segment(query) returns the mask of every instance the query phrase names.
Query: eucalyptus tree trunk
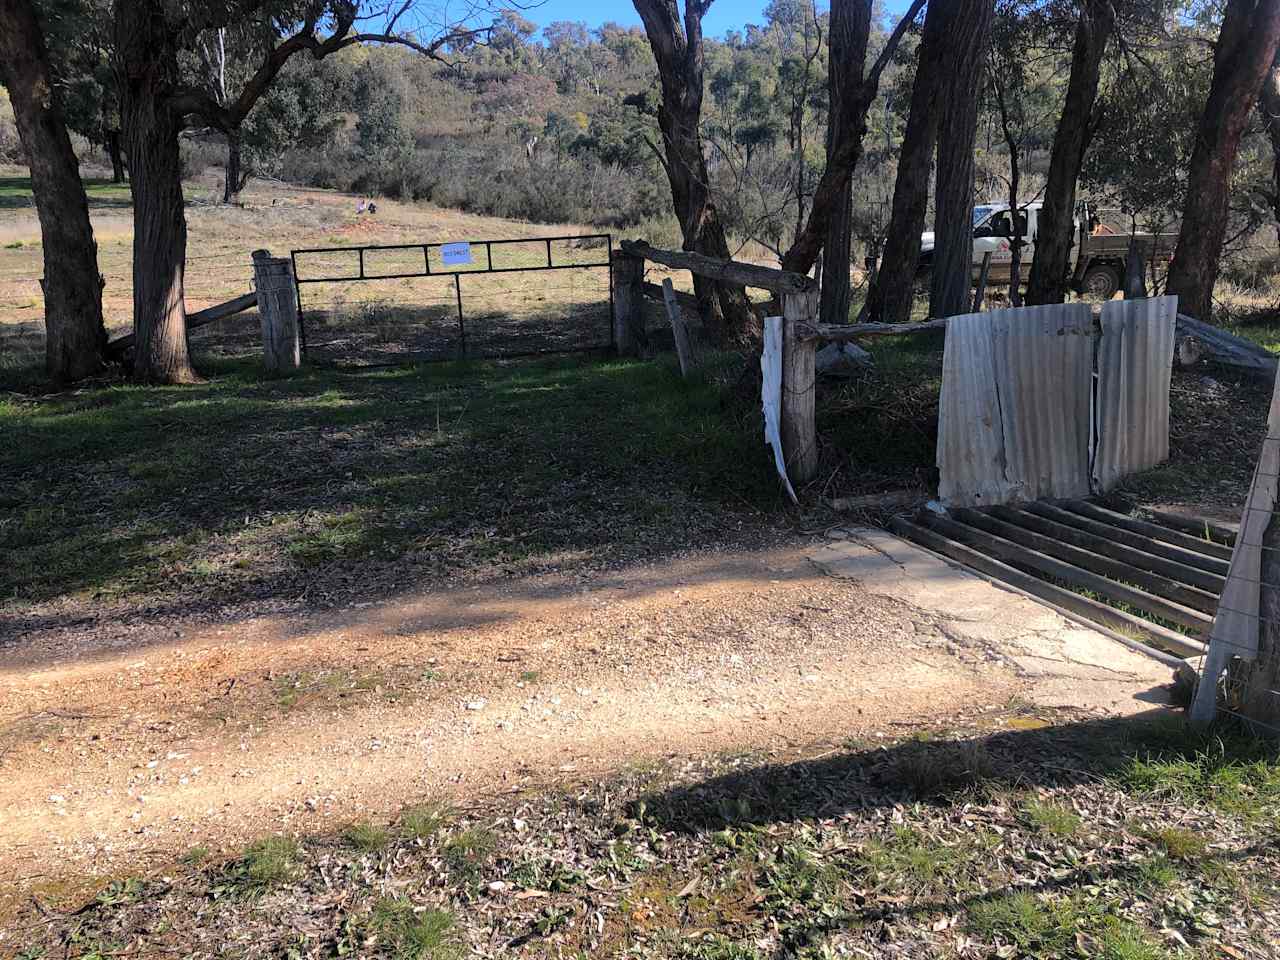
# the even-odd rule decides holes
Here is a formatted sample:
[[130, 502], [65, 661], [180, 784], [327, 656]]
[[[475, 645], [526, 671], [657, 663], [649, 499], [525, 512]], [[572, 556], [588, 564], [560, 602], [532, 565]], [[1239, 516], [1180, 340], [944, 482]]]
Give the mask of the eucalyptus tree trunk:
[[1026, 300], [1031, 305], [1063, 302], [1068, 291], [1071, 250], [1075, 238], [1074, 213], [1077, 183], [1084, 157], [1093, 133], [1093, 114], [1103, 56], [1114, 26], [1114, 9], [1111, 0], [1082, 0], [1077, 21], [1068, 86], [1050, 157], [1050, 164], [1042, 205], [1037, 218], [1037, 230]]
[[29, 0], [0, 0], [0, 78], [10, 94], [18, 132], [28, 159], [34, 199], [41, 228], [43, 257], [46, 341], [46, 373], [56, 381], [76, 380], [96, 372], [104, 363], [107, 340], [102, 316], [101, 283], [86, 196], [63, 117], [53, 95], [54, 81], [35, 7]]
[[180, 80], [175, 33], [167, 25], [163, 0], [116, 0], [115, 22], [122, 123], [134, 203], [133, 277], [134, 376], [142, 382], [175, 384], [199, 382], [190, 358], [184, 298], [184, 275], [187, 235], [182, 192], [179, 135], [184, 119], [170, 104]]
[[224, 198], [224, 204], [232, 204], [236, 196], [243, 188], [244, 182], [241, 178], [241, 143], [239, 131], [227, 133], [227, 157], [225, 169]]
[[[1008, 103], [1008, 93], [998, 76], [992, 76], [992, 86], [996, 96], [1002, 132], [1009, 155], [1009, 173], [1007, 200], [1009, 208], [1009, 220], [1012, 229], [1009, 237], [1010, 251], [1010, 274], [1009, 278], [1010, 304], [1014, 307], [1022, 307], [1021, 282], [1022, 252], [1024, 244], [1024, 232], [1020, 225], [1019, 204], [1021, 173], [1020, 157], [1021, 143], [1013, 130]], [[997, 65], [993, 64], [993, 75]]]
[[[699, 127], [703, 94], [703, 43], [700, 19], [708, 3], [686, 2], [683, 24], [675, 0], [633, 0], [642, 19], [659, 71], [662, 95], [657, 119], [663, 142], [662, 161], [670, 185], [674, 209], [682, 227], [683, 249], [722, 259], [730, 259], [727, 238], [711, 196]], [[694, 285], [702, 316], [715, 337], [723, 341], [739, 341], [753, 338], [759, 332], [744, 289], [694, 276]]]
[[[826, 147], [829, 167], [835, 158], [836, 147], [848, 136], [846, 128], [851, 122], [857, 123], [856, 105], [846, 103], [846, 98], [858, 97], [865, 67], [867, 36], [870, 25], [870, 12], [865, 4], [835, 1], [831, 6], [829, 21], [829, 59], [828, 82], [830, 107]], [[851, 296], [850, 263], [852, 220], [852, 185], [850, 181], [836, 195], [823, 246], [820, 318], [823, 323], [848, 323]]]
[[927, 207], [929, 183], [941, 112], [945, 52], [948, 42], [950, 7], [941, 3], [930, 3], [926, 11], [907, 123], [901, 148], [885, 245], [876, 279], [869, 293], [867, 320], [900, 323], [909, 321], [913, 301]]
[[1274, 63], [1263, 84], [1260, 96], [1260, 104], [1263, 111], [1265, 125], [1272, 151], [1272, 185], [1269, 199], [1276, 224], [1277, 242], [1280, 246], [1280, 63]]
[[951, 27], [949, 33], [944, 95], [937, 147], [935, 242], [931, 282], [930, 315], [939, 318], [965, 313], [970, 309], [973, 238], [972, 215], [975, 172], [974, 155], [978, 109], [978, 92], [989, 43], [995, 0], [954, 0]]
[[1215, 52], [1214, 71], [1208, 98], [1200, 121], [1189, 169], [1187, 193], [1177, 245], [1166, 279], [1166, 293], [1179, 297], [1179, 310], [1203, 321], [1212, 318], [1212, 293], [1217, 278], [1229, 212], [1230, 179], [1240, 141], [1280, 45], [1280, 3], [1275, 0], [1228, 0]]
[[1270, 72], [1262, 83], [1262, 91], [1259, 98], [1262, 108], [1262, 117], [1267, 129], [1267, 140], [1271, 140], [1271, 196], [1267, 198], [1271, 205], [1271, 213], [1276, 219], [1276, 243], [1280, 245], [1280, 63], [1272, 63]]
[[125, 171], [122, 153], [120, 130], [107, 130], [105, 134], [105, 148], [112, 166], [112, 182], [118, 184], [125, 182]]

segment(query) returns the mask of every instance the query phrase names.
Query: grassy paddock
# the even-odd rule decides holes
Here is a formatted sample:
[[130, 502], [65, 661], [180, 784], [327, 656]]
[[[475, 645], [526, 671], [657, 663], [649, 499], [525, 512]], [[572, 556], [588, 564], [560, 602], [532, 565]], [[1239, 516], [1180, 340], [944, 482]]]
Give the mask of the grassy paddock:
[[776, 957], [1026, 958], [1030, 960], [1191, 960], [1269, 956], [1280, 932], [1274, 831], [1280, 812], [1280, 779], [1274, 751], [1224, 730], [1208, 737], [1190, 734], [1174, 719], [1093, 720], [1012, 704], [1004, 712], [905, 738], [848, 743], [815, 755], [712, 757], [625, 771], [602, 782], [431, 811], [426, 831], [421, 807], [386, 827], [358, 823], [330, 836], [268, 837], [217, 858], [202, 850], [151, 874], [114, 877], [71, 897], [49, 883], [24, 900], [14, 928], [27, 931], [28, 957], [109, 956], [130, 952], [220, 957], [376, 955], [399, 958], [576, 956], [758, 960]]
[[307, 594], [313, 601], [413, 583], [461, 571], [511, 574], [618, 562], [739, 535], [743, 520], [779, 504], [765, 449], [754, 429], [727, 416], [715, 386], [681, 381], [668, 364], [575, 358], [501, 363], [452, 363], [364, 370], [309, 369], [290, 379], [265, 379], [250, 361], [215, 363], [209, 383], [193, 387], [154, 388], [115, 384], [43, 398], [0, 398], [0, 530], [0, 589], [14, 627], [30, 605], [61, 599], [199, 600]]

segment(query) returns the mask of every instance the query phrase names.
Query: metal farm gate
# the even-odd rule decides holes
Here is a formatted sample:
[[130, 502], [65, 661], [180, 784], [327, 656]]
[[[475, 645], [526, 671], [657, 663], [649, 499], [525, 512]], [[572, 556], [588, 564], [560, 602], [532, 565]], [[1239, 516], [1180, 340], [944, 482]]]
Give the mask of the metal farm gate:
[[[495, 240], [308, 248], [291, 251], [303, 350], [311, 362], [372, 364], [424, 360], [508, 357], [607, 349], [613, 345], [612, 238], [608, 233]], [[488, 277], [484, 282], [462, 278]]]

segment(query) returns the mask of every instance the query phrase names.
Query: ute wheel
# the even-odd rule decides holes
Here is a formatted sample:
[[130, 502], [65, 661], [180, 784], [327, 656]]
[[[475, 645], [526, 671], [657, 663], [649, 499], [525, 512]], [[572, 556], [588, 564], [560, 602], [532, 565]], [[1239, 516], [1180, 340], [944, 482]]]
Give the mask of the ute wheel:
[[1118, 273], [1113, 267], [1098, 265], [1088, 268], [1082, 280], [1082, 293], [1091, 299], [1110, 300], [1120, 288], [1120, 278]]

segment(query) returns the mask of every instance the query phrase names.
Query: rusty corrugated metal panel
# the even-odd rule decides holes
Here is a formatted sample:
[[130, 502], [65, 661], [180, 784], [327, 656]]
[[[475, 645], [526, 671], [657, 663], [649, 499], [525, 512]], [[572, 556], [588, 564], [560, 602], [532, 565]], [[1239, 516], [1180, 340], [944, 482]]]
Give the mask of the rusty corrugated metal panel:
[[979, 506], [1006, 502], [1012, 498], [1012, 487], [1005, 474], [1003, 430], [998, 397], [994, 388], [995, 376], [991, 334], [988, 315], [971, 314], [949, 318], [945, 342], [937, 450], [937, 461], [940, 472], [939, 495], [944, 503], [957, 506]]
[[1060, 304], [994, 311], [990, 313], [998, 392], [1003, 419], [1006, 471], [1017, 500], [1084, 497], [1089, 493], [1090, 400], [1093, 357], [1093, 334], [1091, 310], [1088, 304]]
[[1143, 300], [1111, 301], [1103, 305], [1101, 318], [1102, 332], [1097, 351], [1098, 379], [1095, 414], [1097, 437], [1092, 471], [1096, 491], [1110, 490], [1123, 476], [1158, 465], [1169, 457], [1169, 392], [1175, 336], [1177, 297], [1164, 297]]
[[1090, 396], [1092, 361], [1091, 315], [1088, 305], [1052, 305], [967, 315], [949, 320], [945, 353], [938, 443], [939, 493], [944, 503], [954, 506], [977, 506], [1048, 497], [1074, 497], [1088, 495]]

